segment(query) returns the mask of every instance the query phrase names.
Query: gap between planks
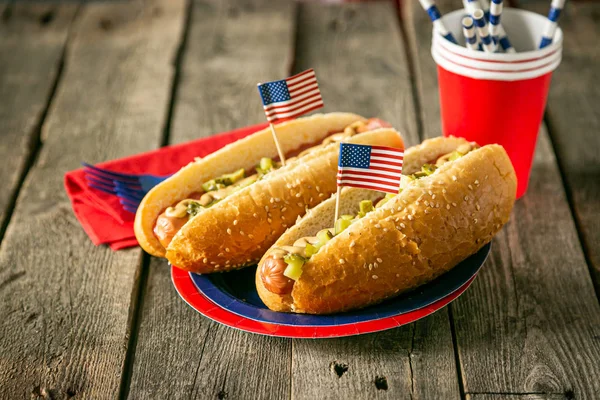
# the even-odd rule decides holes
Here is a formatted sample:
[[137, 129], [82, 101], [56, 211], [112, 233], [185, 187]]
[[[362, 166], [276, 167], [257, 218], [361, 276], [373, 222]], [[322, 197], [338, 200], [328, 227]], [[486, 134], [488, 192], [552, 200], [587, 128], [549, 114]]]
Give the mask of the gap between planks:
[[[18, 173], [18, 177], [8, 201], [6, 205], [4, 219], [0, 221], [0, 246], [12, 217], [21, 189], [31, 169], [32, 168], [43, 145], [41, 138], [41, 132], [50, 108], [51, 107], [62, 78], [69, 40], [72, 32], [72, 28], [81, 8], [81, 5], [77, 5], [70, 22], [57, 65], [57, 69], [45, 103], [35, 124], [29, 140], [27, 152], [24, 156], [25, 160], [21, 169]], [[12, 10], [15, 4], [11, 2], [2, 12], [1, 19], [7, 21], [12, 15]]]
[[558, 133], [550, 119], [546, 110], [544, 114], [543, 124], [545, 123], [548, 134], [550, 144], [555, 155], [559, 174], [564, 188], [565, 195], [570, 212], [575, 225], [577, 235], [582, 251], [587, 266], [597, 299], [600, 303], [600, 275], [595, 269], [591, 254], [591, 249], [586, 240], [582, 222], [580, 219], [576, 210], [577, 205], [573, 193], [572, 187], [567, 176], [567, 167], [558, 150], [558, 144], [556, 140]]
[[[402, 40], [405, 44], [405, 50], [414, 103], [418, 136], [421, 141], [425, 140], [423, 107], [419, 91], [417, 75], [416, 56], [417, 49], [415, 47], [417, 44], [410, 40], [407, 30], [406, 21], [406, 17], [403, 12], [400, 2], [393, 1], [397, 11], [398, 21]], [[446, 312], [449, 321], [452, 343], [454, 353], [458, 387], [461, 399], [465, 399], [467, 394], [465, 392], [460, 362], [460, 358], [456, 335], [452, 310], [452, 304], [449, 304], [443, 312]], [[410, 358], [411, 364], [411, 375], [412, 373], [412, 362]], [[414, 394], [414, 384], [411, 392]], [[414, 340], [414, 330], [413, 332], [413, 342]]]
[[[114, 45], [115, 41], [127, 37], [122, 31], [108, 29], [103, 26], [104, 16], [112, 11], [122, 17], [122, 26], [144, 22], [133, 6], [89, 5], [78, 19], [66, 51], [64, 75], [46, 120], [42, 123], [42, 137], [44, 142], [21, 190], [12, 222], [7, 231], [0, 259], [1, 269], [10, 273], [22, 265], [29, 266], [18, 286], [9, 285], [2, 312], [13, 320], [0, 325], [3, 331], [3, 354], [0, 375], [11, 377], [6, 384], [15, 392], [30, 393], [29, 382], [35, 385], [31, 394], [55, 396], [85, 391], [83, 396], [99, 397], [100, 392], [118, 393], [123, 368], [135, 307], [126, 306], [140, 295], [137, 291], [142, 258], [139, 249], [114, 253], [107, 248], [94, 248], [75, 220], [62, 187], [62, 173], [76, 167], [82, 154], [105, 158], [117, 157], [128, 151], [141, 151], [160, 142], [168, 98], [171, 67], [160, 63], [147, 83], [157, 84], [151, 93], [156, 112], [146, 117], [132, 114], [137, 104], [125, 104], [122, 93], [132, 92], [132, 98], [141, 93], [141, 88], [154, 86], [130, 79], [138, 76], [139, 69], [117, 69], [114, 65], [122, 66], [123, 54], [131, 55], [129, 68], [137, 61], [143, 67], [152, 55], [161, 54], [174, 54], [179, 34], [169, 36], [175, 26], [182, 27], [180, 20], [168, 21], [169, 13], [164, 17], [166, 22], [174, 22], [157, 39], [156, 30], [150, 39], [161, 46], [148, 46], [139, 53], [129, 51], [136, 43], [127, 42], [128, 49]], [[97, 95], [97, 99], [78, 96], [78, 89], [88, 88]], [[88, 141], [95, 135], [97, 139], [105, 139], [105, 145], [89, 146]], [[139, 140], [127, 140], [129, 131], [145, 133]], [[134, 125], [134, 129], [120, 129], [125, 118]], [[101, 83], [85, 77], [99, 71]], [[170, 10], [183, 20], [183, 7]], [[106, 63], [93, 62], [96, 55], [108, 58]], [[59, 59], [63, 41], [57, 45], [55, 60]], [[75, 276], [74, 284], [84, 283], [71, 288], [72, 271]], [[95, 47], [84, 41], [92, 36]], [[156, 13], [147, 17], [158, 19], [161, 15]], [[139, 34], [143, 46], [147, 36]], [[120, 266], [137, 266], [128, 271]], [[26, 290], [26, 296], [19, 296], [19, 290]], [[98, 129], [89, 129], [89, 120]], [[115, 124], [104, 124], [114, 118]], [[115, 137], [123, 143], [111, 142]], [[91, 356], [94, 362], [85, 362]], [[155, 138], [149, 144], [148, 137]]]
[[134, 280], [136, 283], [135, 287], [132, 291], [128, 322], [128, 334], [127, 347], [122, 369], [121, 380], [119, 387], [118, 399], [127, 399], [128, 397], [137, 341], [137, 334], [141, 321], [141, 311], [148, 280], [148, 271], [151, 257], [147, 253], [142, 253], [140, 262]]
[[425, 140], [424, 125], [421, 100], [419, 94], [419, 90], [417, 84], [417, 78], [415, 60], [413, 56], [417, 52], [413, 44], [409, 37], [405, 23], [405, 19], [403, 15], [401, 6], [399, 1], [392, 1], [396, 10], [401, 39], [405, 45], [404, 47], [411, 86], [414, 106], [416, 127], [418, 136], [420, 141]]
[[[167, 396], [173, 393], [182, 393], [183, 397], [197, 398], [226, 396], [237, 398], [268, 393], [275, 397], [288, 398], [289, 362], [284, 358], [290, 354], [290, 341], [249, 334], [223, 326], [199, 315], [185, 304], [174, 291], [164, 261], [152, 258], [146, 292], [142, 306], [142, 314], [129, 391], [129, 398]], [[248, 104], [239, 104], [239, 92], [255, 93], [256, 82], [271, 76], [284, 76], [290, 69], [289, 57], [294, 35], [290, 27], [293, 22], [289, 7], [282, 2], [274, 4], [265, 0], [255, 0], [223, 2], [215, 0], [198, 0], [193, 2], [188, 42], [182, 55], [181, 78], [177, 85], [168, 143], [178, 143], [245, 125], [252, 121], [265, 120], [258, 96], [248, 94]], [[283, 58], [269, 60], [275, 47], [283, 36], [290, 39], [280, 48]], [[263, 16], [277, 22], [266, 26], [261, 22]], [[177, 381], [163, 382], [174, 374], [178, 376]], [[272, 42], [263, 36], [275, 37]], [[213, 83], [218, 80], [220, 85], [216, 88]], [[163, 381], [159, 386], [153, 383]]]
[[188, 40], [191, 21], [192, 9], [193, 0], [186, 0], [184, 24], [181, 37], [173, 63], [174, 68], [168, 108], [164, 126], [162, 139], [160, 145], [162, 147], [168, 145], [169, 143], [171, 133], [174, 110], [181, 77], [181, 68]]
[[[596, 297], [600, 302], [600, 265], [598, 265], [594, 244], [599, 242], [592, 233], [597, 222], [588, 210], [596, 204], [586, 200], [598, 198], [592, 194], [597, 188], [594, 181], [598, 174], [587, 178], [588, 188], [583, 188], [582, 180], [577, 178], [582, 164], [591, 165], [592, 169], [600, 164], [588, 154], [580, 154], [583, 147], [577, 143], [583, 142], [592, 147], [597, 141], [585, 135], [584, 131], [595, 131], [596, 123], [590, 121], [598, 121], [598, 112], [591, 115], [585, 112], [572, 116], [565, 104], [576, 102], [586, 95], [585, 100], [593, 104], [595, 99], [593, 91], [584, 90], [583, 95], [573, 97], [577, 90], [577, 85], [570, 90], [566, 90], [559, 80], [551, 85], [543, 120], [546, 126], [553, 151], [555, 155], [561, 180], [580, 244], [593, 284]], [[598, 53], [592, 50], [593, 42], [582, 40], [582, 35], [589, 36], [589, 30], [594, 21], [594, 13], [599, 9], [592, 4], [575, 3], [567, 8], [567, 12], [561, 20], [562, 29], [566, 32], [564, 47], [563, 61], [554, 73], [553, 82], [557, 77], [563, 80], [573, 79], [573, 71], [582, 66], [581, 57], [585, 53], [589, 64], [598, 59]], [[512, 0], [514, 6], [525, 10], [545, 14], [548, 5], [544, 1], [528, 0]], [[585, 74], [585, 70], [576, 76], [581, 80], [595, 81], [596, 74], [591, 76]], [[561, 131], [564, 137], [568, 132], [570, 140], [564, 142], [561, 150]], [[567, 133], [564, 124], [571, 117], [579, 122], [565, 124], [570, 129]], [[580, 164], [573, 164], [574, 153], [578, 154], [577, 158], [584, 161]], [[577, 49], [573, 46], [577, 42]], [[587, 120], [587, 124], [580, 121]], [[574, 27], [577, 23], [578, 29]]]
[[[137, 340], [143, 312], [142, 312], [147, 288], [151, 256], [143, 251], [135, 278], [136, 286], [132, 292], [132, 298], [129, 321], [129, 334], [127, 348], [122, 371], [118, 397], [120, 399], [128, 399], [137, 345]], [[191, 19], [192, 0], [187, 0], [184, 16], [183, 27], [173, 64], [172, 82], [169, 97], [170, 95], [164, 126], [162, 132], [160, 147], [166, 146], [169, 142], [172, 124], [172, 120], [181, 73], [181, 68], [187, 44]]]
[[464, 385], [464, 380], [461, 365], [460, 358], [460, 354], [457, 341], [456, 329], [455, 324], [452, 306], [452, 304], [448, 304], [447, 308], [448, 310], [448, 315], [450, 326], [453, 347], [454, 353], [456, 370], [459, 389], [461, 399], [465, 399], [466, 395]]
[[[573, 385], [579, 383], [574, 392], [590, 393], [593, 389], [585, 376], [577, 374], [575, 365], [569, 363], [571, 359], [560, 345], [560, 339], [565, 339], [562, 346], [568, 346], [568, 338], [572, 340], [581, 339], [593, 349], [594, 341], [580, 318], [572, 321], [581, 325], [580, 335], [568, 331], [569, 324], [563, 324], [557, 332], [554, 325], [546, 321], [557, 317], [569, 318], [569, 312], [561, 313], [553, 312], [552, 307], [536, 306], [533, 314], [531, 305], [526, 311], [522, 311], [523, 304], [518, 304], [524, 297], [528, 305], [546, 290], [551, 291], [554, 281], [549, 277], [536, 280], [535, 273], [526, 267], [528, 262], [528, 251], [521, 250], [517, 256], [508, 255], [508, 260], [498, 259], [499, 271], [496, 275], [489, 267], [480, 273], [478, 280], [464, 297], [451, 305], [454, 342], [459, 354], [456, 358], [461, 379], [461, 383], [465, 388], [467, 398], [474, 392], [506, 392], [521, 393], [543, 388], [547, 381], [554, 385], [545, 388], [548, 393], [560, 392], [563, 388], [567, 394]], [[411, 3], [405, 5], [405, 20], [409, 21], [407, 26], [412, 41], [421, 40], [412, 47], [416, 50], [415, 59], [420, 68], [416, 68], [419, 92], [428, 102], [422, 103], [426, 137], [439, 133], [439, 109], [434, 99], [437, 100], [437, 86], [429, 54], [421, 45], [426, 45], [422, 38], [430, 35], [431, 29], [421, 9]], [[509, 355], [515, 358], [507, 366], [501, 364], [503, 354], [499, 350], [492, 348], [484, 354], [473, 354], [472, 347], [477, 344], [477, 337], [468, 330], [479, 329], [481, 335], [490, 324], [472, 318], [471, 314], [476, 311], [489, 313], [497, 312], [500, 310], [503, 324], [497, 335], [498, 346], [507, 346]], [[559, 191], [565, 187], [563, 181], [557, 186], [552, 173], [552, 157], [557, 156], [556, 151], [547, 151], [547, 135], [542, 131], [536, 159], [538, 158], [537, 176], [538, 184], [549, 177], [548, 185], [554, 183]], [[548, 346], [547, 351], [537, 351], [531, 338], [526, 343], [527, 333], [521, 334], [519, 330], [528, 323], [537, 328], [536, 323], [545, 322], [536, 332], [543, 332], [541, 339], [547, 338], [558, 344]], [[493, 261], [494, 254], [499, 257], [502, 249], [511, 249], [516, 244], [506, 242], [507, 231], [511, 231], [513, 238], [526, 224], [518, 225], [513, 216], [513, 221], [495, 241], [500, 247], [495, 249], [488, 264]], [[576, 304], [578, 296], [580, 307], [574, 307], [578, 313], [585, 315], [585, 304], [591, 308], [588, 317], [596, 315], [596, 297], [590, 302], [587, 296], [575, 295], [573, 299], [565, 299]], [[544, 379], [543, 375], [538, 374], [535, 378], [523, 379], [520, 368], [529, 373], [534, 363], [550, 369], [547, 375], [552, 378]], [[553, 242], [563, 245], [571, 244], [580, 249], [581, 243], [574, 233], [573, 241], [569, 236], [569, 222], [566, 218], [565, 232]], [[560, 215], [564, 209], [572, 220], [566, 203], [561, 211], [561, 198], [555, 203], [544, 201], [543, 205], [555, 218]], [[519, 202], [515, 208], [516, 215], [523, 216], [535, 209], [532, 205], [530, 195], [528, 204], [527, 198]], [[511, 279], [506, 283], [507, 289], [516, 291], [501, 301], [502, 278], [506, 275]], [[568, 283], [573, 285], [579, 283], [579, 290], [587, 285], [587, 279], [579, 279], [573, 272]], [[504, 376], [495, 376], [490, 366], [510, 372]], [[481, 293], [486, 286], [496, 288], [500, 291], [495, 297], [493, 293]], [[537, 192], [530, 188], [530, 192], [543, 196], [544, 185], [538, 185]], [[557, 276], [559, 267], [556, 262], [548, 267]], [[449, 1], [441, 1], [439, 5], [441, 9], [452, 7]], [[586, 351], [577, 348], [578, 357], [585, 360]], [[545, 257], [536, 257], [536, 266], [543, 265]], [[519, 351], [519, 345], [532, 350], [525, 354]], [[571, 252], [573, 263], [577, 259], [578, 249]], [[518, 270], [512, 264], [514, 257], [520, 262]], [[541, 229], [551, 225], [538, 221], [538, 225]], [[485, 362], [480, 365], [472, 365], [478, 358]], [[553, 362], [556, 358], [561, 362], [560, 368]], [[518, 319], [511, 318], [516, 311]], [[530, 241], [527, 245], [534, 246], [535, 242]], [[491, 303], [481, 303], [487, 298]], [[509, 334], [517, 334], [510, 339]], [[592, 297], [595, 294], [590, 286]], [[465, 326], [469, 322], [473, 327]], [[489, 362], [498, 362], [495, 366]], [[535, 383], [538, 387], [531, 387]], [[507, 364], [506, 358], [502, 361]]]
[[[298, 59], [296, 71], [313, 66], [319, 71], [320, 77], [329, 78], [330, 84], [324, 88], [324, 96], [331, 104], [332, 98], [338, 108], [355, 108], [357, 112], [388, 119], [404, 132], [407, 145], [419, 143], [421, 137], [417, 121], [420, 115], [415, 111], [414, 78], [407, 61], [409, 54], [395, 7], [390, 1], [359, 5], [346, 4], [319, 8], [315, 5], [302, 4], [305, 25], [300, 26], [304, 33], [303, 41], [297, 48]], [[332, 339], [325, 343], [294, 340], [294, 398], [313, 398], [318, 395], [327, 398], [362, 395], [383, 398], [411, 397], [416, 398], [460, 398], [448, 315], [446, 311], [405, 327], [353, 338]], [[338, 361], [343, 370], [330, 372], [333, 380], [323, 374], [323, 366], [332, 360], [332, 369]], [[347, 93], [360, 93], [349, 97]]]

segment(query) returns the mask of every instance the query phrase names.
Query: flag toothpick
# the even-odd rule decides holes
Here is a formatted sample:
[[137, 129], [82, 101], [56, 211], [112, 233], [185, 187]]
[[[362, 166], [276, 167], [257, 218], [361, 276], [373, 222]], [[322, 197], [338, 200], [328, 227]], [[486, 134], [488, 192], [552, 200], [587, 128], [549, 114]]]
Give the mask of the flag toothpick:
[[285, 158], [279, 142], [274, 124], [276, 122], [289, 120], [314, 110], [320, 108], [324, 105], [314, 69], [309, 69], [286, 79], [258, 84], [258, 88], [263, 104], [263, 108], [268, 121], [279, 156], [281, 162], [285, 166]]
[[390, 147], [361, 145], [345, 143], [340, 143], [337, 180], [337, 192], [335, 216], [334, 224], [339, 216], [339, 207], [341, 191], [341, 187], [346, 186], [374, 190], [394, 194], [398, 194], [402, 175], [403, 157], [403, 149], [399, 149]]

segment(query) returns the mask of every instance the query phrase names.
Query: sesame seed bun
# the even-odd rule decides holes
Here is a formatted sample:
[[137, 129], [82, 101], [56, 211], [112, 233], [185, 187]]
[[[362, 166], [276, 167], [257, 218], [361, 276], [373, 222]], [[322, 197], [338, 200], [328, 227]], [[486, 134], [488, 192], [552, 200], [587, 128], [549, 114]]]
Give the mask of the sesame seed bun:
[[[339, 143], [333, 143], [308, 154], [265, 176], [265, 178], [231, 195], [224, 201], [218, 203], [195, 216], [176, 234], [167, 249], [166, 258], [174, 265], [180, 268], [199, 273], [223, 272], [256, 264], [265, 252], [287, 228], [292, 226], [306, 211], [323, 201], [336, 191], [336, 179]], [[382, 128], [352, 136], [345, 141], [352, 143], [378, 145], [403, 148], [404, 144], [399, 133], [393, 129]]]
[[[279, 311], [318, 314], [335, 313], [368, 306], [422, 285], [440, 276], [486, 245], [508, 220], [515, 200], [516, 178], [512, 165], [504, 149], [497, 145], [488, 145], [472, 151], [457, 160], [444, 164], [431, 175], [409, 183], [399, 195], [357, 222], [325, 244], [303, 267], [303, 271], [289, 295], [278, 295], [270, 292], [264, 287], [261, 277], [261, 266], [268, 253], [259, 264], [256, 277], [257, 290], [264, 303], [272, 310]], [[335, 201], [334, 196], [309, 212], [298, 224], [281, 236], [274, 246], [289, 245], [301, 237], [315, 235], [318, 231], [332, 226]], [[404, 174], [411, 174], [419, 170], [421, 165], [454, 150], [466, 141], [456, 138], [436, 138], [406, 150]], [[347, 189], [340, 198], [342, 213], [355, 214], [358, 210], [358, 201], [377, 195], [356, 189]]]
[[[202, 184], [215, 177], [243, 168], [251, 168], [258, 164], [262, 157], [276, 158], [278, 154], [269, 127], [228, 145], [204, 158], [195, 160], [183, 168], [171, 177], [153, 188], [145, 196], [137, 210], [134, 225], [135, 235], [141, 247], [151, 255], [162, 257], [166, 255], [166, 250], [154, 234], [153, 229], [159, 215], [168, 207], [184, 199], [192, 193], [202, 191]], [[353, 122], [366, 120], [362, 117], [351, 113], [318, 114], [282, 123], [277, 125], [277, 133], [283, 152], [287, 153], [307, 143], [314, 143], [323, 139], [331, 132], [339, 132]]]

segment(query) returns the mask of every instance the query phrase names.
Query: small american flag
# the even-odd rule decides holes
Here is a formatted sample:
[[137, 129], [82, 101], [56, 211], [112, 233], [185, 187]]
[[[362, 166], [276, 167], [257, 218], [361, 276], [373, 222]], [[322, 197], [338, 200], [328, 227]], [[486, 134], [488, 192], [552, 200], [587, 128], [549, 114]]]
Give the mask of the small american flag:
[[261, 96], [266, 116], [269, 122], [282, 121], [288, 120], [304, 114], [316, 109], [323, 107], [323, 100], [320, 92], [315, 73], [312, 68], [303, 72], [283, 80], [264, 83], [258, 85], [259, 92]]
[[399, 192], [402, 168], [403, 164], [403, 150], [395, 148], [380, 146], [373, 146], [341, 143], [338, 167], [337, 182], [337, 186], [348, 186], [368, 189], [397, 194]]

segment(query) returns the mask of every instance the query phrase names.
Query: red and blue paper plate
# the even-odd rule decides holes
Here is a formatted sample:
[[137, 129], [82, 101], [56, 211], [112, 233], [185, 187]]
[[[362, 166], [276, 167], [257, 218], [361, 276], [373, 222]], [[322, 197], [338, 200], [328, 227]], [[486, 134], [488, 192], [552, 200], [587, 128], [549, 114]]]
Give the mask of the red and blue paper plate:
[[254, 283], [255, 267], [221, 274], [201, 275], [187, 272], [175, 267], [171, 271], [173, 283], [180, 296], [193, 308], [204, 316], [227, 326], [249, 332], [272, 336], [295, 338], [326, 338], [350, 336], [381, 331], [405, 325], [436, 312], [457, 298], [470, 286], [490, 252], [491, 245], [487, 244], [478, 252], [465, 260], [444, 275], [416, 289], [379, 304], [359, 310], [329, 315], [312, 315], [275, 312], [268, 309], [259, 298]]

